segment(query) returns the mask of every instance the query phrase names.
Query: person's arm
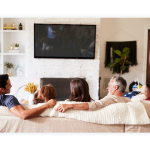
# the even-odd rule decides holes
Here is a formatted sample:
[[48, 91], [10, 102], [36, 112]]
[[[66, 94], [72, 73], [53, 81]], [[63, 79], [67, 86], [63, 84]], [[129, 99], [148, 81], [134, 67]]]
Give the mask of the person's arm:
[[22, 119], [32, 118], [37, 116], [47, 109], [48, 108], [53, 108], [55, 106], [56, 102], [54, 99], [51, 99], [51, 100], [41, 106], [40, 106], [36, 108], [26, 110], [22, 105], [18, 105], [11, 108], [10, 109], [11, 112], [17, 116]]
[[70, 109], [83, 110], [88, 110], [92, 111], [100, 109], [107, 106], [111, 104], [113, 104], [117, 102], [117, 100], [116, 96], [105, 96], [107, 97], [102, 98], [104, 99], [98, 100], [91, 102], [76, 104], [59, 104], [57, 108], [55, 109], [60, 112], [64, 112]]
[[89, 107], [88, 103], [81, 103], [79, 104], [59, 104], [57, 108], [55, 109], [58, 111], [63, 113], [68, 110], [72, 109], [79, 110], [88, 110], [89, 108]]

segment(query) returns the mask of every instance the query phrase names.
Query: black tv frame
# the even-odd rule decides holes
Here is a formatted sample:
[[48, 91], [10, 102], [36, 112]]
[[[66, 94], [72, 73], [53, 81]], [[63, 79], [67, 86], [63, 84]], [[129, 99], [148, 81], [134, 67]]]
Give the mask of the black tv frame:
[[53, 57], [47, 56], [36, 56], [35, 53], [35, 33], [34, 36], [34, 58], [51, 58], [66, 59], [95, 59], [95, 54], [96, 40], [96, 25], [92, 25], [82, 24], [56, 24], [42, 23], [34, 23], [34, 34], [35, 32], [35, 25], [66, 25], [70, 26], [70, 25], [85, 26], [95, 26], [95, 37], [94, 52], [94, 57], [90, 58], [92, 57], [85, 57], [87, 58], [81, 57], [55, 57], [51, 56]]

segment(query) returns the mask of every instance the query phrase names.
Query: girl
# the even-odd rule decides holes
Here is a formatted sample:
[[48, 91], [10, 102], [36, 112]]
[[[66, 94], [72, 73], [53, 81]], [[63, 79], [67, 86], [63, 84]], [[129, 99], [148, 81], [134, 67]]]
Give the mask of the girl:
[[34, 101], [34, 104], [42, 103], [46, 103], [47, 102], [51, 99], [55, 99], [56, 97], [56, 93], [54, 87], [50, 84], [42, 86], [38, 92], [36, 94], [35, 92], [33, 103]]

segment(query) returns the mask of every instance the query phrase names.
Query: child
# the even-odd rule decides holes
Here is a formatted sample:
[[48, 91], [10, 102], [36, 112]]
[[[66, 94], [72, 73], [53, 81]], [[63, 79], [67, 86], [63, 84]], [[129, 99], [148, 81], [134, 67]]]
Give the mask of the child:
[[56, 97], [56, 93], [54, 87], [50, 84], [46, 85], [45, 85], [40, 88], [40, 90], [36, 93], [35, 93], [33, 102], [35, 103], [33, 104], [44, 103], [45, 103], [51, 99], [55, 99]]

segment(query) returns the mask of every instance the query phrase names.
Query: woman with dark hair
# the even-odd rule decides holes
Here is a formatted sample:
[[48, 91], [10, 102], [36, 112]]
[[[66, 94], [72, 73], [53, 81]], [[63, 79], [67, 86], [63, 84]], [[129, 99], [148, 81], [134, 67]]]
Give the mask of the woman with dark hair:
[[78, 79], [74, 79], [70, 82], [70, 86], [71, 94], [68, 100], [69, 101], [85, 102], [89, 102], [92, 101], [92, 100], [89, 93], [89, 88], [88, 84], [85, 80], [81, 78], [76, 78]]
[[46, 103], [47, 102], [51, 99], [55, 99], [56, 97], [56, 93], [54, 87], [50, 84], [42, 86], [38, 92], [36, 94], [35, 92], [33, 103], [34, 101], [34, 104], [42, 103]]

